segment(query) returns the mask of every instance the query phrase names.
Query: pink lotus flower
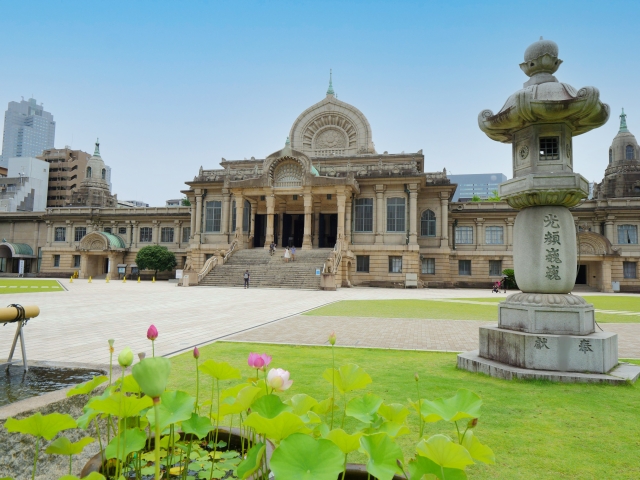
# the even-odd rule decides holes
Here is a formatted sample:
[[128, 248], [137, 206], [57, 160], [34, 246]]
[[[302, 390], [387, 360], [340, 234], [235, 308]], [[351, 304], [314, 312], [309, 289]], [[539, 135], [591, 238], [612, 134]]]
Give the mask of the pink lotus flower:
[[147, 334], [147, 338], [152, 341], [154, 341], [158, 336], [158, 331], [156, 327], [152, 324], [148, 329]]
[[267, 385], [275, 391], [284, 391], [290, 388], [293, 382], [293, 381], [289, 379], [290, 374], [288, 371], [278, 368], [276, 369], [272, 369], [268, 372], [267, 377]]
[[198, 348], [196, 347], [195, 346], [193, 352], [193, 356], [196, 360], [197, 359], [200, 357], [200, 353]]
[[266, 354], [261, 354], [250, 352], [248, 359], [248, 365], [252, 368], [263, 370], [271, 363], [272, 357]]

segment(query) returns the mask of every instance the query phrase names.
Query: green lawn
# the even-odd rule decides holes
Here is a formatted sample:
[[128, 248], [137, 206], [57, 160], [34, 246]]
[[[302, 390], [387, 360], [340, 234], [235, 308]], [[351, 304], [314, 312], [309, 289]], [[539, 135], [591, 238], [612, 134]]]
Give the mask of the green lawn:
[[39, 279], [35, 280], [29, 279], [0, 279], [0, 294], [9, 294], [28, 293], [54, 291], [62, 291], [65, 289], [55, 280], [44, 280]]
[[[639, 390], [637, 386], [612, 386], [539, 382], [504, 381], [455, 369], [456, 354], [407, 351], [336, 348], [336, 364], [357, 363], [371, 375], [373, 382], [366, 391], [381, 395], [387, 403], [407, 403], [407, 398], [416, 399], [414, 373], [419, 372], [423, 396], [430, 399], [452, 395], [460, 388], [467, 388], [482, 396], [484, 403], [482, 413], [476, 432], [480, 440], [490, 446], [496, 454], [497, 464], [493, 466], [476, 465], [468, 469], [470, 479], [640, 479], [640, 463], [638, 456], [640, 441], [640, 424], [638, 420]], [[266, 352], [274, 356], [272, 366], [290, 370], [294, 384], [284, 397], [304, 392], [318, 399], [328, 398], [331, 391], [330, 384], [322, 379], [322, 372], [332, 364], [330, 347], [305, 347], [219, 342], [202, 348], [200, 362], [210, 358], [227, 361], [240, 368], [246, 377], [253, 374], [245, 362], [250, 351]], [[180, 388], [195, 394], [195, 362], [190, 352], [174, 358], [170, 388]], [[407, 457], [413, 454], [413, 445], [417, 442], [418, 418], [414, 413], [409, 418], [412, 434], [398, 439]], [[453, 433], [445, 423], [428, 424], [427, 433]], [[202, 375], [201, 400], [208, 396], [211, 383]], [[345, 429], [353, 431], [358, 422], [349, 418]], [[363, 462], [362, 456], [358, 454], [349, 460]]]
[[[476, 320], [497, 321], [498, 310], [497, 303], [504, 300], [504, 295], [486, 298], [462, 298], [449, 301], [421, 300], [347, 300], [334, 303], [305, 313], [305, 315], [320, 316], [347, 316], [393, 318], [437, 319], [464, 320]], [[594, 304], [596, 309], [640, 312], [640, 297], [602, 296], [585, 296], [586, 301]], [[640, 315], [627, 315], [596, 312], [596, 320], [601, 323], [640, 323]], [[487, 303], [485, 306], [466, 302], [470, 301]]]

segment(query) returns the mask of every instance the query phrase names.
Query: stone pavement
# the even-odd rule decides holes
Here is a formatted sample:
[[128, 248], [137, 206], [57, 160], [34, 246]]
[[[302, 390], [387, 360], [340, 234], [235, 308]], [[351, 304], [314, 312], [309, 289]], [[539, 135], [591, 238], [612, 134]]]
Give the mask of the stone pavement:
[[[97, 280], [90, 284], [85, 280], [61, 280], [62, 285], [69, 291], [1, 295], [5, 305], [13, 303], [39, 305], [42, 314], [28, 323], [25, 333], [28, 360], [108, 364], [108, 338], [115, 338], [116, 353], [126, 346], [137, 352], [151, 352], [151, 344], [146, 338], [146, 330], [151, 323], [156, 324], [160, 335], [156, 343], [156, 354], [169, 355], [234, 335], [236, 341], [243, 335], [262, 341], [282, 341], [290, 336], [295, 342], [315, 344], [325, 342], [329, 332], [343, 327], [340, 343], [362, 346], [381, 346], [385, 348], [416, 348], [459, 351], [477, 348], [477, 327], [487, 322], [464, 321], [393, 319], [365, 319], [365, 323], [355, 323], [347, 317], [298, 317], [301, 313], [335, 301], [377, 299], [442, 299], [488, 297], [492, 295], [489, 290], [462, 289], [458, 290], [430, 289], [411, 290], [368, 288], [339, 289], [335, 292], [307, 290], [178, 287], [167, 282], [139, 283]], [[621, 356], [640, 357], [640, 324], [605, 324], [604, 328], [620, 333]], [[12, 323], [0, 328], [0, 361], [8, 355], [15, 329]], [[634, 342], [629, 351], [621, 349], [630, 342]], [[248, 331], [262, 326], [263, 330]]]

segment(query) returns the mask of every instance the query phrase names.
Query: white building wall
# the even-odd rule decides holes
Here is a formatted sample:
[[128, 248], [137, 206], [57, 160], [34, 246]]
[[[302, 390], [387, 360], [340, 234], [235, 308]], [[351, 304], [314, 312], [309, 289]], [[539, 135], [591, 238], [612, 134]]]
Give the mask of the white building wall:
[[34, 195], [32, 208], [27, 209], [30, 211], [45, 211], [47, 202], [49, 169], [49, 164], [45, 161], [30, 157], [15, 157], [8, 160], [8, 174], [7, 178], [3, 179], [3, 184], [12, 184], [16, 187], [11, 191], [5, 190], [0, 201], [0, 211], [13, 212], [17, 211], [21, 203], [33, 190]]

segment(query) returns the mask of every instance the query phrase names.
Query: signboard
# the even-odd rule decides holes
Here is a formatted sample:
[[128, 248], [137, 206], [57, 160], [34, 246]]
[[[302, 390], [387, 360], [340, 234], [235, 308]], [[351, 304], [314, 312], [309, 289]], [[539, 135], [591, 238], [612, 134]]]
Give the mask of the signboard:
[[123, 273], [124, 275], [126, 271], [126, 267], [118, 267], [118, 273], [122, 275]]
[[20, 259], [19, 262], [19, 272], [18, 272], [20, 276], [24, 276], [24, 272], [25, 262], [23, 259]]
[[184, 278], [183, 277], [183, 270], [181, 269], [177, 269], [175, 278], [178, 279]]
[[316, 268], [315, 274], [317, 275], [315, 276], [319, 276], [321, 274], [321, 270], [320, 268]]
[[615, 292], [619, 292], [620, 290], [620, 282], [618, 281], [612, 281], [612, 290]]

